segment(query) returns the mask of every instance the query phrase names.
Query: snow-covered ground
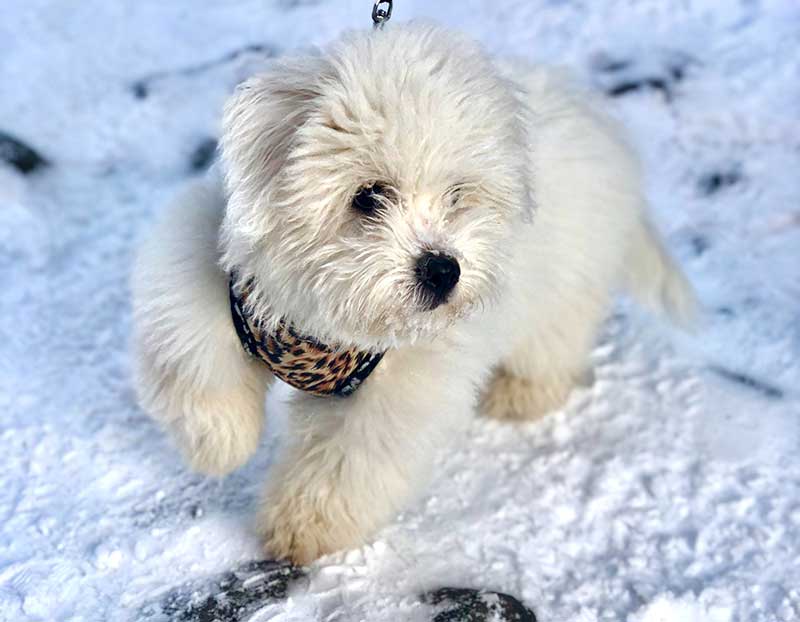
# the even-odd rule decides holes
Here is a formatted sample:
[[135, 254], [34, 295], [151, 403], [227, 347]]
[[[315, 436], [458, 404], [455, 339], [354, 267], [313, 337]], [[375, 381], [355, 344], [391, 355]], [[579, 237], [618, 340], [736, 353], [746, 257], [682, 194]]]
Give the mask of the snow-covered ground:
[[269, 55], [327, 42], [344, 28], [369, 26], [369, 0], [128, 1], [5, 0], [0, 6], [0, 130], [23, 139], [52, 163], [28, 176], [0, 163], [0, 619], [56, 621], [202, 620], [214, 617], [193, 605], [222, 590], [247, 601], [241, 620], [430, 621], [435, 609], [418, 595], [443, 586], [482, 588], [513, 594], [546, 622], [763, 622], [800, 620], [800, 4], [793, 0], [716, 1], [396, 0], [395, 21], [423, 15], [468, 31], [493, 51], [571, 66], [588, 85], [606, 91], [643, 155], [656, 219], [708, 307], [705, 324], [695, 336], [679, 335], [622, 300], [595, 352], [597, 383], [575, 394], [566, 409], [541, 421], [517, 427], [476, 419], [462, 439], [440, 452], [436, 478], [425, 494], [366, 547], [323, 559], [288, 582], [265, 582], [248, 562], [260, 557], [251, 522], [254, 502], [281, 431], [280, 391], [268, 401], [270, 436], [251, 465], [220, 482], [190, 474], [159, 430], [136, 405], [130, 382], [128, 275], [134, 244], [170, 195], [193, 174], [191, 162], [217, 133], [220, 108], [228, 92]]

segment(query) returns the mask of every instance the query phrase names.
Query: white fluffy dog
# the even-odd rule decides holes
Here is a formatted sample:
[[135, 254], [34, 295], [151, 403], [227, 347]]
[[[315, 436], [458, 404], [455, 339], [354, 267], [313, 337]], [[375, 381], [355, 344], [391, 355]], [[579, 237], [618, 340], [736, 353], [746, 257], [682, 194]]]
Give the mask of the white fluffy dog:
[[246, 353], [231, 319], [229, 276], [248, 286], [247, 311], [266, 334], [284, 322], [325, 344], [387, 354], [353, 395], [321, 397], [297, 390], [290, 398], [290, 444], [275, 465], [257, 523], [268, 553], [305, 564], [323, 554], [358, 545], [389, 520], [423, 484], [434, 453], [476, 408], [489, 417], [516, 421], [531, 420], [563, 404], [572, 386], [587, 376], [588, 355], [616, 288], [626, 288], [642, 301], [682, 322], [690, 319], [694, 306], [693, 292], [649, 225], [637, 165], [615, 125], [557, 73], [521, 63], [489, 59], [473, 41], [436, 27], [416, 24], [348, 35], [321, 54], [282, 59], [241, 86], [226, 108], [222, 141], [223, 182], [217, 174], [191, 188], [169, 208], [141, 249], [133, 280], [139, 389], [143, 406], [170, 431], [193, 467], [208, 474], [225, 474], [244, 463], [256, 450], [263, 425], [264, 394], [273, 377], [267, 365]]

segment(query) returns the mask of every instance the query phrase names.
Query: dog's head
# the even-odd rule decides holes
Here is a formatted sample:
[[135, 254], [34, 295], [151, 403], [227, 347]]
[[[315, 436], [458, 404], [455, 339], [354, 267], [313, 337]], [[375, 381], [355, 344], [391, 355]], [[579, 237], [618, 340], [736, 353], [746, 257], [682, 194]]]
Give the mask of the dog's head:
[[320, 339], [377, 349], [432, 336], [459, 318], [492, 301], [502, 281], [509, 235], [532, 208], [529, 190], [528, 142], [523, 105], [513, 86], [499, 75], [477, 44], [436, 27], [411, 25], [347, 36], [321, 55], [284, 59], [240, 87], [225, 111], [222, 148], [229, 199], [222, 234], [223, 265], [255, 283], [255, 313], [268, 324], [284, 317], [302, 331]]

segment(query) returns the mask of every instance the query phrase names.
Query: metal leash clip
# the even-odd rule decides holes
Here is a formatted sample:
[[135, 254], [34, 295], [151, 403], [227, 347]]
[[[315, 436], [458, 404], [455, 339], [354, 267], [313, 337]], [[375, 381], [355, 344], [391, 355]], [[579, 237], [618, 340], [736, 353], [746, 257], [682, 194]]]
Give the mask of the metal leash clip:
[[392, 0], [376, 0], [374, 4], [372, 12], [373, 28], [383, 28], [384, 24], [391, 18], [393, 5]]

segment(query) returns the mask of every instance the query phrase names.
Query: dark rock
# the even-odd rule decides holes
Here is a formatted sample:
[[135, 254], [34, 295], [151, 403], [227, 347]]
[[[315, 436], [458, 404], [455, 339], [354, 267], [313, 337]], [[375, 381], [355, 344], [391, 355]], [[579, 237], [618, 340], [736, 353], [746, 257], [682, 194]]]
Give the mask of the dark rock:
[[667, 100], [671, 99], [672, 95], [669, 84], [661, 78], [652, 77], [650, 78], [644, 78], [633, 81], [625, 81], [611, 87], [606, 91], [609, 96], [616, 97], [621, 96], [631, 92], [641, 90], [647, 88], [660, 91], [664, 95]]
[[690, 239], [691, 246], [693, 251], [696, 256], [700, 256], [704, 254], [708, 249], [711, 246], [707, 237], [701, 234], [694, 234]]
[[687, 54], [673, 50], [651, 50], [637, 53], [628, 57], [610, 55], [603, 53], [596, 54], [591, 63], [599, 88], [612, 97], [618, 97], [640, 91], [656, 91], [661, 93], [666, 101], [672, 101], [676, 85], [686, 77], [687, 68], [693, 61]]
[[146, 82], [140, 80], [136, 82], [131, 85], [131, 90], [135, 98], [141, 100], [147, 98], [149, 94], [149, 89]]
[[218, 142], [215, 138], [208, 137], [202, 140], [193, 151], [190, 158], [190, 167], [192, 171], [197, 172], [205, 171], [211, 164], [215, 158]]
[[715, 309], [715, 312], [719, 315], [725, 318], [734, 318], [736, 315], [735, 311], [731, 307], [725, 306], [720, 306]]
[[48, 161], [32, 148], [18, 139], [0, 131], [0, 160], [5, 161], [22, 173], [27, 174], [48, 165]]
[[710, 172], [701, 177], [698, 181], [697, 186], [700, 193], [705, 196], [709, 196], [714, 194], [725, 188], [732, 186], [738, 183], [742, 180], [742, 174], [738, 167], [734, 167], [726, 170]]
[[784, 391], [777, 387], [764, 381], [756, 379], [746, 374], [718, 366], [710, 366], [711, 371], [723, 378], [760, 394], [764, 397], [770, 399], [782, 399], [784, 396]]
[[431, 604], [441, 606], [442, 610], [433, 618], [433, 622], [537, 622], [536, 617], [532, 611], [526, 607], [517, 599], [507, 594], [468, 588], [442, 588], [423, 594], [422, 600]]
[[286, 599], [290, 584], [303, 575], [303, 570], [287, 563], [266, 560], [249, 562], [221, 575], [202, 585], [189, 584], [180, 586], [172, 590], [154, 606], [145, 607], [141, 614], [146, 618], [160, 615], [177, 622], [236, 622], [247, 619], [260, 608], [272, 602]]
[[686, 68], [686, 64], [676, 63], [672, 63], [667, 66], [670, 75], [674, 81], [679, 82], [683, 80], [685, 76]]

